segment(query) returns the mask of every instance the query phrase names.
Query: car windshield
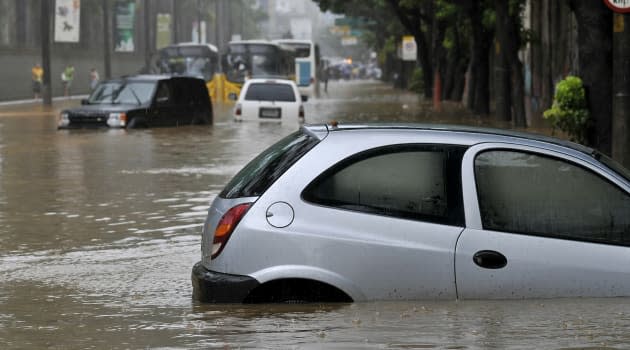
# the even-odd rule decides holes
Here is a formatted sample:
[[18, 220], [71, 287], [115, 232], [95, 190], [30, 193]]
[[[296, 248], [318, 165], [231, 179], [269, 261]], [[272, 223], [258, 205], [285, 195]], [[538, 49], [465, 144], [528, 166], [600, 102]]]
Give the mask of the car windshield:
[[252, 83], [247, 90], [245, 96], [245, 100], [252, 101], [271, 101], [292, 102], [296, 101], [295, 93], [291, 85], [274, 83]]
[[318, 139], [301, 131], [297, 131], [286, 137], [270, 147], [246, 165], [228, 184], [221, 193], [220, 197], [229, 199], [234, 198], [260, 196], [287, 170], [305, 154], [312, 149], [315, 145], [319, 143]]
[[98, 85], [88, 99], [88, 104], [134, 104], [141, 105], [147, 103], [149, 103], [154, 91], [156, 84], [155, 82], [118, 82], [105, 82]]

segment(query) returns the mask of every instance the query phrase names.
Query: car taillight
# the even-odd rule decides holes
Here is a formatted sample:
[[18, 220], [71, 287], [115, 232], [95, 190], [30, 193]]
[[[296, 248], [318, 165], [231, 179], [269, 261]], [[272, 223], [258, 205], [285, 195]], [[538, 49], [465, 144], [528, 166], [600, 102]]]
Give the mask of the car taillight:
[[216, 258], [221, 253], [233, 231], [247, 211], [252, 203], [245, 203], [235, 206], [227, 211], [220, 220], [215, 230], [212, 251], [211, 259]]
[[235, 115], [240, 116], [241, 116], [242, 112], [241, 105], [239, 104], [237, 104], [235, 108]]
[[298, 117], [299, 116], [300, 118], [304, 118], [305, 114], [304, 112], [304, 108], [301, 104], [299, 107]]

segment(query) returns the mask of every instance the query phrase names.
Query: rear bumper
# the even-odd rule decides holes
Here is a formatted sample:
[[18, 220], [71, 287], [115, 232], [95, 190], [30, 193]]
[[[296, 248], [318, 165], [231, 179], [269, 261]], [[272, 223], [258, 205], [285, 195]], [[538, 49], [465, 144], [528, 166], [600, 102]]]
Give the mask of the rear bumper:
[[192, 272], [193, 299], [203, 302], [212, 303], [242, 303], [252, 290], [256, 288], [260, 283], [252, 277], [246, 276], [226, 274], [208, 270], [199, 262], [193, 266]]

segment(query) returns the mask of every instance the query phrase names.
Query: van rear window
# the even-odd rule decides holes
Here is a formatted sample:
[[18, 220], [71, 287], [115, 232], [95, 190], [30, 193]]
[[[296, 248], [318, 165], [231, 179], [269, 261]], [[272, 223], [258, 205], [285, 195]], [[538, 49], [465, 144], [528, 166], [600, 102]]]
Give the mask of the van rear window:
[[292, 86], [287, 84], [267, 83], [253, 83], [248, 88], [245, 96], [245, 100], [250, 101], [270, 101], [293, 102], [297, 100]]
[[301, 131], [298, 131], [286, 137], [268, 148], [250, 162], [240, 171], [235, 176], [222, 191], [219, 196], [223, 198], [230, 199], [244, 197], [256, 197], [262, 195], [276, 180], [305, 154], [313, 148], [320, 140]]

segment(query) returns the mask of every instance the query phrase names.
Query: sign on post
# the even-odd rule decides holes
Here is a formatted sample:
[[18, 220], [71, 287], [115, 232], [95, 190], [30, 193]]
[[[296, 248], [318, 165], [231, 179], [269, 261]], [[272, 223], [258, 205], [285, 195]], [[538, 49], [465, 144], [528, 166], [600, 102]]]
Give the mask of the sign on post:
[[402, 60], [407, 61], [416, 61], [417, 57], [417, 47], [414, 36], [406, 35], [408, 36], [403, 36], [402, 41], [402, 45], [401, 52]]

